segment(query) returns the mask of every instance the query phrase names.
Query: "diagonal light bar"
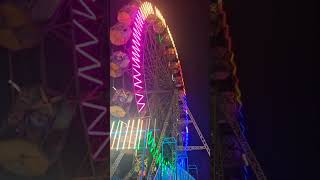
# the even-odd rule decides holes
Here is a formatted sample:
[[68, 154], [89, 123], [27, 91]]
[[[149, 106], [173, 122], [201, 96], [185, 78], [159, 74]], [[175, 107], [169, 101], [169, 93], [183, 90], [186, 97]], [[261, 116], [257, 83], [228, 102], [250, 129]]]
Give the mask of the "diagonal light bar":
[[128, 149], [130, 149], [131, 145], [131, 141], [132, 137], [133, 129], [135, 121], [136, 120], [133, 120], [131, 129], [130, 136], [128, 144]]
[[[130, 124], [130, 120], [128, 120], [127, 128], [126, 131], [124, 140], [122, 148], [123, 150], [125, 148], [126, 140], [128, 131]], [[130, 143], [130, 142], [129, 141], [129, 143]]]
[[154, 138], [155, 140], [156, 130], [156, 123], [157, 121], [155, 117], [154, 129], [153, 134], [154, 132]]
[[113, 138], [111, 137], [114, 126], [115, 122], [114, 120], [112, 123], [112, 125], [110, 133], [110, 139]]
[[138, 123], [137, 127], [135, 140], [134, 145], [134, 149], [136, 149], [136, 145], [138, 136], [138, 131], [140, 123], [140, 119], [138, 119]]
[[137, 148], [139, 151], [140, 145], [141, 136], [143, 125], [143, 120], [141, 120], [141, 126], [139, 134], [138, 146]]
[[113, 141], [111, 148], [112, 149], [113, 149], [116, 138], [119, 126], [120, 122], [119, 120], [117, 126], [116, 130]]
[[[150, 123], [151, 121], [149, 117], [148, 127], [146, 133], [147, 134], [149, 132], [150, 128]], [[149, 147], [147, 145], [149, 143], [146, 143], [146, 146], [145, 148]], [[148, 142], [148, 135], [146, 141]]]
[[118, 140], [117, 145], [116, 151], [117, 150], [119, 149], [119, 144], [121, 137], [122, 129], [123, 123], [124, 122], [120, 121], [121, 123], [120, 127]]

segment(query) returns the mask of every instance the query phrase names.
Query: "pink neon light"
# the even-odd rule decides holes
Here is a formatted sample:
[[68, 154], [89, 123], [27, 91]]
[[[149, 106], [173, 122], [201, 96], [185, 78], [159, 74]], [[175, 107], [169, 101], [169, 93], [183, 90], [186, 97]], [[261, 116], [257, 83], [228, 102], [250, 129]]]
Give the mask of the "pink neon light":
[[141, 36], [144, 23], [144, 18], [140, 10], [138, 10], [137, 15], [136, 15], [133, 29], [133, 33], [131, 49], [132, 49], [131, 53], [131, 57], [133, 69], [132, 74], [133, 72], [133, 78], [135, 94], [136, 103], [137, 103], [138, 112], [140, 112], [144, 109], [146, 101], [143, 94], [141, 93], [144, 89], [143, 85], [142, 87], [143, 81], [143, 76], [141, 76], [142, 70], [142, 66], [140, 58], [141, 46], [141, 40], [142, 40]]
[[136, 100], [138, 95], [140, 98], [141, 99], [137, 100], [137, 105], [140, 106], [139, 112], [142, 112], [140, 111], [144, 108], [145, 104], [145, 103], [140, 101], [144, 100], [144, 95], [138, 93], [134, 94], [136, 95]]
[[[144, 75], [142, 66], [143, 64], [140, 59], [142, 47], [141, 45], [142, 43], [142, 32], [145, 21], [145, 20], [149, 15], [154, 14], [162, 21], [165, 26], [166, 26], [166, 24], [164, 19], [160, 12], [157, 8], [152, 6], [152, 4], [148, 2], [144, 2], [140, 7], [136, 14], [132, 28], [132, 33], [133, 31], [131, 42], [131, 56], [132, 70], [135, 96], [138, 112], [141, 112], [145, 107], [146, 102], [146, 98], [143, 92], [144, 92], [145, 88], [143, 80], [144, 80]], [[172, 36], [168, 28], [167, 28], [170, 38], [175, 50], [176, 56], [178, 59], [178, 56]], [[182, 83], [184, 88], [184, 83], [182, 78]], [[185, 89], [183, 89], [184, 95], [185, 93]]]

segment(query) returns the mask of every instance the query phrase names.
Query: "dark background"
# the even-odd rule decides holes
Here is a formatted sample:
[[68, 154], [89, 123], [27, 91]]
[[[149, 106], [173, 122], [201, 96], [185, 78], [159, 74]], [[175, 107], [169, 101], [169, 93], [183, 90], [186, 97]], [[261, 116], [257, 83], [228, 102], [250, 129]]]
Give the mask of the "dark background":
[[272, 154], [275, 147], [273, 145], [273, 139], [275, 136], [272, 126], [276, 125], [273, 121], [278, 118], [274, 108], [277, 101], [274, 96], [272, 90], [276, 86], [276, 81], [273, 73], [277, 65], [273, 65], [276, 59], [272, 56], [273, 40], [274, 20], [272, 17], [272, 11], [273, 9], [271, 1], [236, 1], [226, 0], [224, 6], [225, 10], [227, 14], [235, 57], [235, 59], [238, 69], [239, 84], [242, 95], [242, 99], [244, 107], [244, 113], [248, 126], [248, 139], [251, 146], [266, 175], [271, 179], [272, 165]]
[[[318, 79], [317, 71], [318, 67], [315, 63], [319, 58], [317, 45], [318, 40], [316, 3], [297, 1], [256, 1], [252, 0], [242, 1], [224, 0], [233, 43], [240, 82], [240, 86], [246, 119], [248, 123], [249, 142], [268, 178], [273, 179], [314, 179], [312, 167], [318, 167], [313, 164], [315, 152], [316, 136], [318, 129], [315, 120], [319, 119], [316, 108], [318, 96], [316, 90]], [[208, 110], [206, 106], [208, 96], [207, 85], [208, 80], [206, 67], [208, 59], [205, 53], [208, 49], [207, 38], [208, 27], [207, 8], [207, 1], [203, 0], [192, 1], [174, 0], [159, 0], [160, 7], [166, 18], [175, 39], [180, 55], [187, 89], [189, 106], [197, 118], [198, 123], [203, 132], [207, 137]], [[204, 162], [199, 164], [201, 177], [206, 177], [207, 169]], [[199, 156], [204, 159], [205, 154]]]
[[318, 95], [316, 89], [319, 75], [316, 73], [318, 68], [315, 63], [319, 58], [317, 51], [318, 38], [316, 10], [317, 5], [311, 2], [277, 1], [237, 1], [225, 0], [225, 6], [229, 19], [229, 23], [233, 39], [233, 43], [236, 54], [239, 71], [240, 87], [242, 91], [245, 111], [249, 127], [249, 139], [255, 153], [269, 179], [315, 179], [314, 169], [317, 165], [313, 164], [315, 152], [317, 125], [315, 120], [319, 119], [316, 108]]
[[[205, 0], [192, 0], [188, 1], [178, 0], [161, 0], [159, 1], [154, 1], [165, 18], [174, 39], [178, 52], [182, 68], [186, 89], [188, 106], [194, 117], [207, 143], [211, 143], [210, 136], [210, 129], [209, 84], [209, 74], [208, 63], [210, 60], [208, 55], [209, 51], [209, 41], [208, 37], [209, 31], [209, 2]], [[189, 164], [195, 164], [198, 169], [198, 179], [210, 179], [210, 159], [206, 151], [192, 151], [188, 153], [189, 160]], [[194, 127], [190, 125], [189, 127], [190, 139], [189, 146], [199, 146], [203, 145]]]

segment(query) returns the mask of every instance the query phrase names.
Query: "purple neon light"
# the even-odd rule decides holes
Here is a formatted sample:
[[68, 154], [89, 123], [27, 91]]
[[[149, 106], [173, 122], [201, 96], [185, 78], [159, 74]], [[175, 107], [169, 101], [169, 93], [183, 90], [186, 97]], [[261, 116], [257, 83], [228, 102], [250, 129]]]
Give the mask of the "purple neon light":
[[133, 81], [134, 85], [135, 97], [137, 104], [138, 112], [141, 112], [144, 108], [146, 103], [146, 99], [143, 93], [144, 89], [143, 83], [142, 69], [142, 65], [143, 65], [140, 58], [141, 46], [141, 40], [142, 40], [141, 36], [144, 23], [144, 19], [145, 19], [141, 12], [141, 10], [138, 10], [133, 24], [133, 33], [131, 49], [131, 60], [132, 66], [133, 72], [132, 70], [133, 76]]
[[[132, 72], [134, 88], [135, 97], [137, 108], [139, 113], [144, 109], [146, 104], [147, 98], [145, 95], [144, 71], [143, 68], [143, 59], [141, 59], [142, 45], [141, 47], [142, 41], [142, 33], [146, 17], [151, 14], [155, 14], [163, 23], [167, 28], [168, 33], [173, 46], [174, 46], [175, 52], [177, 59], [179, 59], [173, 39], [169, 29], [166, 25], [165, 21], [159, 10], [155, 6], [153, 10], [152, 4], [148, 2], [144, 2], [140, 7], [136, 14], [132, 27], [132, 32], [133, 32], [131, 40], [131, 57]], [[181, 107], [186, 113], [185, 118], [188, 124], [189, 119], [187, 111], [186, 91], [183, 87], [183, 106]], [[187, 147], [188, 145], [189, 134], [189, 130], [186, 125], [185, 130], [186, 132], [184, 138], [184, 146]], [[180, 76], [183, 77], [181, 69], [180, 70]], [[184, 88], [184, 82], [182, 78], [182, 83]]]

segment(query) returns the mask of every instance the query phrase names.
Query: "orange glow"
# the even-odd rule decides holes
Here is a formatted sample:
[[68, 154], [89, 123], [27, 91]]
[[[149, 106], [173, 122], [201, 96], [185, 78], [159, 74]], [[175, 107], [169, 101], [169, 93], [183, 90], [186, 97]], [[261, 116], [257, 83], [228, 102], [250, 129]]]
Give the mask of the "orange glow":
[[143, 15], [143, 18], [146, 19], [149, 15], [154, 14], [154, 11], [151, 3], [149, 2], [144, 2], [140, 7], [140, 9]]
[[155, 15], [160, 19], [164, 26], [168, 26], [166, 24], [166, 22], [160, 11], [159, 11], [157, 7], [155, 7]]

